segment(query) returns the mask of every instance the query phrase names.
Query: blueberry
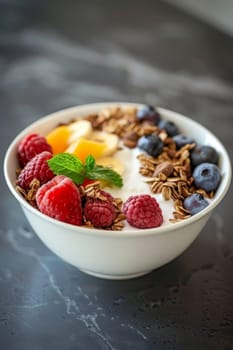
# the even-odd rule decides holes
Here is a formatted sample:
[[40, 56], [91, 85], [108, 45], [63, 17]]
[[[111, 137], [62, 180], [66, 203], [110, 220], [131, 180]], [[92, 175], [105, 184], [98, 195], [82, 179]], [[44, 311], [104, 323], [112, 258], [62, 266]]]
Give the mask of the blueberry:
[[184, 146], [188, 144], [192, 144], [195, 143], [195, 140], [192, 138], [191, 137], [180, 134], [173, 136], [173, 139], [175, 142], [178, 149], [179, 149]]
[[137, 118], [141, 121], [147, 121], [151, 122], [156, 125], [157, 125], [160, 120], [160, 116], [158, 112], [153, 106], [149, 105], [146, 105], [142, 107], [137, 111]]
[[158, 125], [160, 129], [165, 129], [166, 133], [167, 131], [168, 136], [172, 136], [171, 137], [176, 135], [180, 132], [179, 131], [176, 125], [176, 124], [171, 121], [163, 120], [161, 120]]
[[206, 162], [216, 164], [218, 164], [219, 157], [217, 151], [211, 146], [203, 145], [201, 146], [196, 146], [191, 153], [190, 158], [191, 156], [191, 160], [193, 167], [197, 166], [199, 164]]
[[138, 140], [138, 147], [146, 152], [150, 155], [154, 157], [156, 157], [161, 153], [163, 149], [163, 145], [164, 145], [160, 137], [155, 134], [149, 134], [151, 135], [143, 136]]
[[218, 187], [220, 183], [221, 179], [221, 176], [219, 168], [214, 164], [210, 163], [202, 163], [195, 167], [195, 168], [192, 175], [194, 179], [194, 184], [197, 188], [201, 188], [207, 192], [215, 191]]
[[208, 201], [205, 199], [204, 199], [203, 195], [197, 193], [193, 193], [193, 194], [185, 198], [184, 203], [183, 201], [184, 208], [188, 210], [192, 216], [196, 214], [205, 208], [209, 205]]

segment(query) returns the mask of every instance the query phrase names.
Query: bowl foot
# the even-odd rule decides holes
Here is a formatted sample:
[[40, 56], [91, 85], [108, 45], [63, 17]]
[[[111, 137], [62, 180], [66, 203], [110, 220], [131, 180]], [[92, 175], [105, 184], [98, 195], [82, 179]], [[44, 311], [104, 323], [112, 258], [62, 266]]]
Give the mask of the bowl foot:
[[119, 280], [123, 280], [136, 278], [150, 273], [152, 271], [146, 271], [134, 273], [126, 274], [107, 274], [95, 272], [89, 270], [83, 269], [78, 269], [81, 271], [89, 275], [100, 278], [104, 279]]

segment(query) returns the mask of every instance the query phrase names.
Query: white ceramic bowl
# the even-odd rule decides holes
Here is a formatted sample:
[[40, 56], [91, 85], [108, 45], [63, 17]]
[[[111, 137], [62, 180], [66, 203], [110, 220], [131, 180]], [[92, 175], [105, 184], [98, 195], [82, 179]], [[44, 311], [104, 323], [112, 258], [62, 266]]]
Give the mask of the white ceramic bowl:
[[210, 131], [191, 119], [171, 111], [159, 108], [158, 110], [164, 118], [175, 122], [184, 134], [193, 136], [199, 144], [210, 144], [218, 150], [220, 157], [220, 166], [222, 174], [222, 180], [214, 199], [208, 207], [194, 216], [183, 221], [163, 227], [153, 229], [122, 231], [110, 231], [84, 228], [60, 222], [42, 214], [27, 203], [15, 189], [15, 171], [18, 166], [16, 152], [17, 146], [22, 138], [29, 133], [36, 132], [42, 135], [47, 133], [60, 122], [66, 122], [76, 117], [94, 113], [107, 106], [141, 106], [136, 104], [120, 103], [99, 103], [74, 107], [57, 112], [38, 120], [22, 131], [11, 143], [6, 153], [4, 164], [4, 170], [5, 178], [10, 190], [21, 206], [31, 226], [39, 237], [49, 249], [67, 262], [87, 273], [99, 277], [111, 279], [126, 279], [143, 275], [169, 262], [181, 254], [194, 240], [202, 230], [214, 208], [221, 202], [229, 187], [231, 179], [231, 166], [229, 158], [223, 145]]

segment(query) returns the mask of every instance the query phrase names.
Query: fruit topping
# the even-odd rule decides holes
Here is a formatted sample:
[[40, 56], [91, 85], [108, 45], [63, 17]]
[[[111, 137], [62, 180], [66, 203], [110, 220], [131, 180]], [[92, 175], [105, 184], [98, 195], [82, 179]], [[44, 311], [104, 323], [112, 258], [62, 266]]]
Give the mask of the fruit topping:
[[49, 144], [52, 148], [52, 150], [53, 154], [57, 154], [63, 152], [68, 146], [68, 141], [70, 136], [70, 132], [67, 126], [64, 125], [62, 126], [57, 127], [49, 133], [46, 137], [46, 139]]
[[17, 179], [16, 184], [25, 190], [29, 188], [31, 182], [35, 179], [39, 180], [40, 184], [44, 184], [55, 176], [51, 169], [49, 167], [47, 161], [52, 158], [52, 154], [48, 151], [44, 151], [39, 154], [35, 155], [26, 165], [21, 171]]
[[143, 194], [140, 195], [130, 196], [123, 205], [123, 212], [126, 216], [126, 220], [133, 226], [141, 229], [148, 228], [158, 227], [162, 224], [163, 220], [162, 212], [160, 207], [156, 199], [149, 195]]
[[194, 139], [191, 137], [184, 135], [180, 134], [173, 136], [173, 140], [175, 141], [177, 149], [179, 149], [188, 144], [192, 144], [196, 143]]
[[202, 194], [197, 193], [193, 193], [193, 194], [185, 198], [184, 202], [183, 204], [185, 209], [189, 211], [191, 215], [195, 215], [196, 214], [205, 208], [209, 205], [208, 201], [205, 199], [204, 198]]
[[46, 141], [45, 137], [39, 135], [35, 133], [33, 133], [24, 137], [22, 141], [19, 143], [17, 151], [18, 157], [19, 162], [21, 167], [24, 167], [35, 155], [40, 153], [44, 151], [52, 152], [51, 146]]
[[142, 136], [138, 141], [138, 147], [150, 155], [154, 157], [156, 157], [162, 152], [164, 144], [163, 143], [159, 136], [155, 134], [151, 134], [151, 135]]
[[178, 134], [179, 132], [178, 128], [177, 128], [176, 124], [171, 121], [166, 120], [162, 119], [159, 123], [159, 125], [158, 123], [159, 128], [163, 129], [167, 132], [168, 136], [172, 137]]
[[66, 125], [61, 125], [55, 128], [50, 132], [47, 134], [46, 139], [48, 143], [52, 148], [53, 154], [56, 154], [64, 152], [72, 143], [76, 142], [81, 138], [89, 137], [92, 131], [92, 127], [90, 122], [85, 120], [79, 120]]
[[81, 138], [89, 138], [92, 132], [92, 126], [90, 122], [86, 120], [78, 120], [76, 121], [71, 123], [67, 125], [67, 127], [70, 133], [70, 136], [68, 140], [68, 144], [70, 144], [76, 141]]
[[96, 227], [107, 227], [112, 225], [114, 220], [116, 217], [116, 212], [115, 208], [113, 204], [113, 200], [112, 196], [108, 193], [103, 191], [100, 192], [101, 196], [98, 198], [88, 198], [84, 206], [84, 213], [86, 220], [88, 220]]
[[191, 153], [191, 160], [193, 167], [197, 166], [199, 164], [206, 162], [216, 164], [218, 164], [219, 156], [216, 150], [212, 146], [204, 145], [199, 145], [195, 147]]
[[70, 153], [76, 155], [83, 163], [87, 157], [87, 156], [91, 155], [96, 158], [103, 156], [104, 152], [106, 149], [106, 144], [103, 142], [99, 142], [87, 139], [81, 138], [71, 144], [65, 151], [66, 153]]
[[95, 131], [93, 132], [92, 133], [90, 139], [101, 144], [101, 143], [105, 145], [105, 149], [103, 151], [102, 156], [109, 156], [115, 153], [117, 150], [119, 143], [119, 139], [117, 135], [109, 133], [102, 131]]
[[220, 183], [221, 179], [221, 174], [219, 169], [215, 164], [209, 163], [202, 163], [195, 167], [195, 168], [192, 175], [194, 179], [194, 183], [196, 187], [204, 190], [207, 192], [216, 191]]
[[63, 175], [59, 175], [40, 187], [36, 195], [36, 202], [39, 209], [42, 213], [57, 220], [78, 226], [82, 224], [82, 214], [81, 199], [78, 187], [74, 184], [72, 180]]
[[158, 112], [153, 106], [149, 105], [146, 105], [142, 107], [137, 111], [137, 117], [140, 122], [142, 121], [146, 121], [151, 122], [156, 125], [157, 125], [160, 120], [160, 116]]

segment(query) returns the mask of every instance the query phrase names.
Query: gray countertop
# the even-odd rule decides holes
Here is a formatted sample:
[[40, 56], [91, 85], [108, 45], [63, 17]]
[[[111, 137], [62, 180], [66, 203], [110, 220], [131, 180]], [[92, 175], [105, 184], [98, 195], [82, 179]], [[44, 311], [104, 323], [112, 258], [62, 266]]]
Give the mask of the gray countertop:
[[[44, 115], [62, 108], [90, 102], [107, 101], [132, 101], [151, 104], [175, 110], [189, 116], [205, 125], [221, 139], [232, 158], [233, 150], [233, 51], [232, 38], [161, 1], [77, 1], [53, 0], [45, 1], [14, 0], [0, 3], [0, 47], [1, 161], [9, 143], [20, 130]], [[232, 187], [221, 205], [217, 208], [198, 238], [187, 251], [174, 261], [144, 277], [127, 281], [107, 281], [88, 276], [60, 260], [43, 245], [29, 226], [18, 204], [7, 189], [1, 172], [0, 281], [0, 350], [71, 350], [94, 349], [139, 350], [233, 349], [233, 285], [232, 270], [233, 266], [232, 197]]]

